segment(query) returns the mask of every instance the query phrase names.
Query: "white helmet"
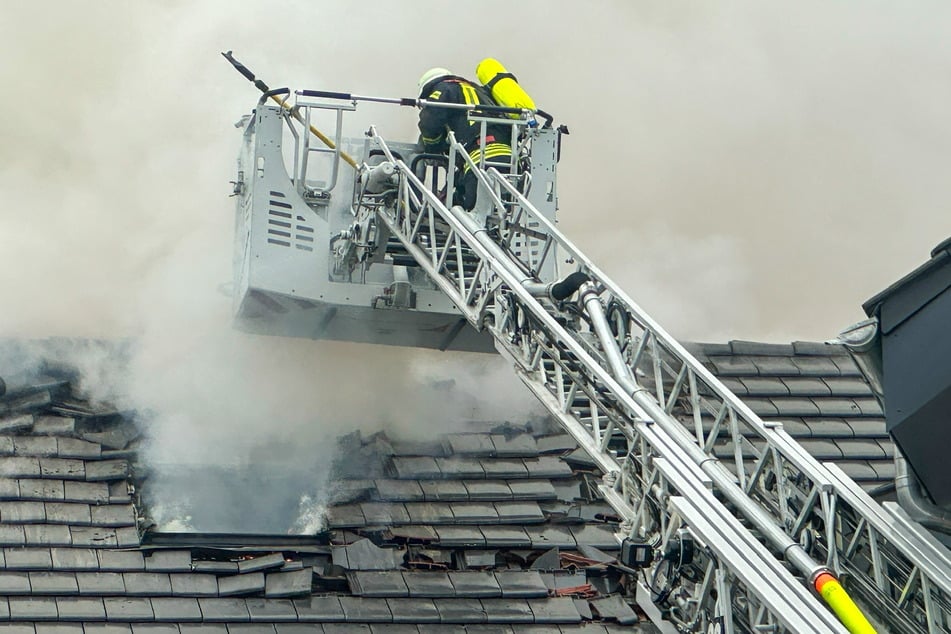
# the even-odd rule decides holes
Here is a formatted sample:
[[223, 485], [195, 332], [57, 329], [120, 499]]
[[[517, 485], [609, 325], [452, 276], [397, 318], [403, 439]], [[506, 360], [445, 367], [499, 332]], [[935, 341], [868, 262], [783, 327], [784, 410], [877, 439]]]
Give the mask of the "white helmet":
[[427, 86], [436, 80], [444, 77], [453, 76], [453, 73], [449, 70], [445, 68], [436, 67], [428, 70], [423, 73], [418, 82], [418, 97], [423, 98], [423, 93]]

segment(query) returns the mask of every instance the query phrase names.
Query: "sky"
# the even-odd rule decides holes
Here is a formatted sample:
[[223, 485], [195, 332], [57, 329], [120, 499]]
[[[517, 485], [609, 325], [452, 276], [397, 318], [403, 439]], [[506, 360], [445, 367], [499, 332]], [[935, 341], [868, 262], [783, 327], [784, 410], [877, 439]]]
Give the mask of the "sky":
[[[264, 437], [289, 451], [306, 451], [284, 440], [312, 432], [308, 451], [366, 420], [389, 430], [424, 434], [452, 417], [529, 415], [535, 408], [491, 357], [255, 337], [232, 331], [229, 326], [233, 203], [228, 197], [241, 135], [233, 124], [253, 107], [258, 95], [218, 54], [229, 49], [271, 86], [335, 90], [369, 95], [414, 96], [417, 78], [427, 67], [442, 66], [469, 77], [483, 56], [500, 58], [541, 107], [570, 128], [559, 167], [560, 229], [674, 336], [688, 340], [827, 340], [863, 317], [861, 303], [927, 259], [930, 249], [951, 234], [949, 160], [951, 156], [951, 6], [943, 2], [752, 2], [484, 0], [477, 3], [285, 0], [247, 5], [220, 1], [56, 1], [44, 3], [5, 2], [0, 10], [0, 82], [6, 89], [0, 128], [0, 337], [130, 337], [137, 342], [131, 366], [91, 388], [106, 397], [157, 412], [154, 459], [202, 461], [214, 445], [222, 462], [260, 459]], [[406, 107], [362, 105], [349, 128], [357, 135], [372, 121], [386, 137], [415, 140], [415, 113]], [[449, 375], [458, 378], [450, 399], [431, 386]], [[279, 434], [270, 425], [277, 411], [282, 419]]]

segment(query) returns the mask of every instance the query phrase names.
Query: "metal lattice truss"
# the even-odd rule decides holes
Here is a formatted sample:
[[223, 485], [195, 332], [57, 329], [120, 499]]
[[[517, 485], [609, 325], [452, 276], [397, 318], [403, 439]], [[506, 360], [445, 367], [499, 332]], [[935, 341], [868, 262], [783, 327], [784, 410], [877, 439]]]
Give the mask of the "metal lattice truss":
[[[680, 531], [687, 531], [699, 545], [699, 553], [676, 587], [668, 587], [660, 618], [692, 631], [847, 631], [807, 586], [823, 570], [832, 570], [856, 597], [868, 616], [887, 624], [890, 631], [951, 632], [951, 563], [947, 550], [898, 513], [882, 508], [834, 465], [818, 463], [777, 424], [765, 423], [647, 315], [553, 226], [512, 184], [516, 179], [476, 165], [453, 138], [449, 165], [459, 156], [479, 178], [481, 200], [492, 201], [488, 217], [445, 206], [390, 150], [372, 127], [369, 135], [401, 173], [398, 190], [387, 205], [374, 207], [379, 219], [476, 328], [491, 331], [499, 351], [512, 362], [522, 380], [607, 474], [601, 490], [623, 519], [626, 536], [652, 543], [663, 550]], [[558, 301], [540, 290], [557, 279], [538, 279], [549, 261], [563, 261], [588, 278], [578, 291], [579, 299]], [[640, 584], [639, 593], [656, 599], [661, 577], [656, 570]], [[532, 249], [513, 248], [531, 242]]]

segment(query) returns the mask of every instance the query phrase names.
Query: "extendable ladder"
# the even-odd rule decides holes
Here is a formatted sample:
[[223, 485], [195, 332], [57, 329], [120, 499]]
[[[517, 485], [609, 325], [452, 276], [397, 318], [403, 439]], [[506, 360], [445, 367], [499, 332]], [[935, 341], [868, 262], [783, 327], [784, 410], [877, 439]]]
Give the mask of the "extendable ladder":
[[[512, 363], [519, 377], [604, 471], [601, 493], [623, 519], [621, 537], [647, 543], [664, 553], [688, 535], [698, 547], [689, 574], [675, 584], [665, 576], [683, 573], [678, 562], [638, 582], [638, 601], [666, 632], [869, 632], [865, 617], [887, 632], [951, 632], [951, 555], [934, 538], [871, 499], [835, 465], [819, 463], [776, 423], [765, 423], [642, 310], [539, 212], [517, 188], [515, 178], [474, 162], [450, 134], [450, 166], [458, 155], [479, 180], [481, 214], [445, 205], [390, 149], [373, 127], [367, 134], [400, 173], [395, 203], [373, 206], [377, 217], [475, 328], [492, 333], [497, 350]], [[823, 590], [828, 608], [811, 586], [827, 572], [840, 579], [861, 608], [860, 612], [837, 583]], [[729, 445], [731, 460], [720, 460], [713, 451]], [[567, 275], [570, 293], [554, 288]], [[571, 264], [556, 276], [554, 262]], [[515, 248], [530, 242], [538, 248]]]

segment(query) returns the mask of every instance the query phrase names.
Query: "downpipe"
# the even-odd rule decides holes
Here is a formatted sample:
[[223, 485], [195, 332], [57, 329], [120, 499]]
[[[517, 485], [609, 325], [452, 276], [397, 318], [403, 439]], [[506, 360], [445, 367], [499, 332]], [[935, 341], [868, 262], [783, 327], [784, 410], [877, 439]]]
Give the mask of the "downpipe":
[[930, 529], [951, 535], [951, 512], [941, 508], [926, 499], [916, 476], [910, 469], [906, 460], [896, 445], [895, 463], [896, 467], [895, 488], [897, 501], [913, 520]]

